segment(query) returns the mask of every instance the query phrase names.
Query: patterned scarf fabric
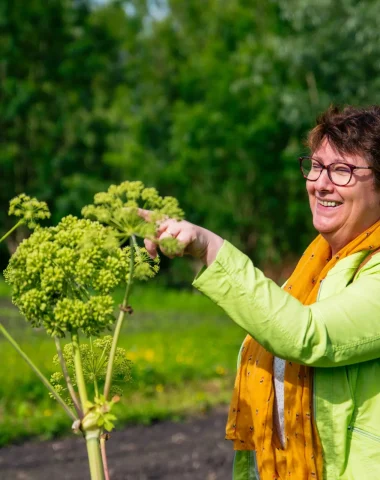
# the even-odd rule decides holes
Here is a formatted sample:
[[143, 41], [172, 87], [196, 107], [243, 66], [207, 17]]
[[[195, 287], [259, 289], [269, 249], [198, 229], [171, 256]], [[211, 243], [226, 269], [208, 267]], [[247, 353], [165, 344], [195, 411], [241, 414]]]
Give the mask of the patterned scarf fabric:
[[[226, 430], [226, 438], [234, 441], [234, 450], [255, 450], [260, 480], [306, 480], [313, 479], [322, 480], [323, 476], [322, 450], [312, 413], [312, 368], [286, 361], [284, 384], [284, 410], [285, 448], [282, 447], [273, 423], [274, 392], [273, 377], [273, 355], [260, 346], [249, 334], [245, 339], [241, 352], [241, 360], [236, 379]], [[372, 251], [380, 247], [380, 220], [348, 244], [332, 257], [330, 248], [326, 240], [320, 235], [310, 244], [284, 287], [286, 291], [305, 305], [310, 305], [316, 301], [321, 282], [338, 261], [354, 253], [365, 250]]]

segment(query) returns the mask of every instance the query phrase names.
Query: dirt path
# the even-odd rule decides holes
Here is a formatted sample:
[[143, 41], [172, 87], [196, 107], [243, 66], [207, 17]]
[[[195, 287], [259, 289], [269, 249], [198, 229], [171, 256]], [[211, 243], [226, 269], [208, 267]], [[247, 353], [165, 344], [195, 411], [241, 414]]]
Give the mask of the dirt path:
[[[113, 433], [111, 440], [107, 444], [111, 480], [231, 480], [231, 474], [233, 455], [231, 443], [224, 440], [224, 430], [227, 411], [224, 407], [206, 415], [189, 419], [183, 423], [163, 422], [147, 427], [139, 426], [129, 427], [122, 431]], [[82, 438], [71, 437], [47, 442], [32, 442], [0, 449], [0, 480], [89, 480], [85, 446]]]

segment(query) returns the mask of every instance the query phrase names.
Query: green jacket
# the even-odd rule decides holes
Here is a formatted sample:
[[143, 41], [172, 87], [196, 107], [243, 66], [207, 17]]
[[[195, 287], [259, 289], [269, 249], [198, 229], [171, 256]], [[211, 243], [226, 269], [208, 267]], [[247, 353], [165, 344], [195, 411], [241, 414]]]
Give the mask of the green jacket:
[[[316, 303], [305, 306], [265, 276], [245, 255], [225, 241], [214, 262], [207, 269], [203, 269], [194, 281], [194, 286], [204, 293], [225, 310], [228, 315], [269, 351], [279, 357], [314, 367], [314, 413], [324, 453], [324, 480], [374, 480], [380, 477], [380, 254], [376, 254], [357, 272], [358, 267], [369, 252], [365, 251], [354, 254], [339, 261], [322, 282]], [[235, 457], [234, 480], [255, 480], [253, 452], [239, 452]]]

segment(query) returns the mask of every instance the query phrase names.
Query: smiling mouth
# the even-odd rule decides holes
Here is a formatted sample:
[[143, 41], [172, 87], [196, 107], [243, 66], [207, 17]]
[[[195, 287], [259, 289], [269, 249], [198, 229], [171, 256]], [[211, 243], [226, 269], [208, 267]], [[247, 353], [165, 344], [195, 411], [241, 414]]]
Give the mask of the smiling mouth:
[[330, 207], [334, 208], [339, 206], [342, 205], [342, 202], [330, 201], [326, 201], [318, 200], [318, 204], [319, 204], [325, 207]]

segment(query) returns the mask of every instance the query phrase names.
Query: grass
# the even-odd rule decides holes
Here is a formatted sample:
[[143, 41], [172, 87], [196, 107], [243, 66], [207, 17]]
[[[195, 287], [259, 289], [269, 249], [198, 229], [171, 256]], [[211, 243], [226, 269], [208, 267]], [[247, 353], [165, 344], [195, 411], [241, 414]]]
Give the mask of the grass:
[[[132, 382], [126, 384], [121, 402], [117, 406], [118, 426], [130, 423], [148, 423], [166, 418], [177, 419], [194, 412], [204, 411], [213, 406], [227, 403], [230, 399], [235, 371], [237, 352], [245, 333], [223, 314], [220, 309], [204, 296], [190, 291], [172, 291], [148, 286], [137, 287], [133, 293], [131, 302], [135, 313], [127, 318], [119, 344], [127, 350], [127, 356], [134, 362]], [[71, 423], [29, 368], [6, 341], [0, 338], [0, 349], [4, 368], [0, 369], [0, 446], [35, 436], [49, 438], [69, 432]], [[0, 293], [5, 292], [0, 303], [0, 317], [25, 351], [48, 377], [54, 370], [51, 360], [55, 353], [54, 342], [41, 331], [31, 330], [6, 298], [10, 294], [0, 285]]]
[[4, 279], [0, 276], [0, 298], [9, 298], [11, 294], [11, 290], [10, 286], [5, 283]]

